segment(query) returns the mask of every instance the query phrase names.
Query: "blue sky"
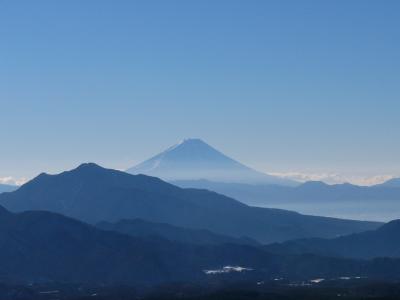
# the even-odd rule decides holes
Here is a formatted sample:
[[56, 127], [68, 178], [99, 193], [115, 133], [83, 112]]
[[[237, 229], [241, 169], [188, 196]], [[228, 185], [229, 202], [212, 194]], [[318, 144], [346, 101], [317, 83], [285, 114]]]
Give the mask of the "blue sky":
[[81, 162], [94, 161], [109, 167], [123, 169], [143, 160], [186, 137], [199, 137], [231, 156], [262, 171], [322, 177], [364, 178], [379, 175], [400, 175], [400, 117], [400, 1], [222, 1], [114, 1], [90, 0], [46, 1], [0, 0], [0, 126], [1, 130], [0, 177], [29, 178], [43, 171], [54, 172], [72, 168]]

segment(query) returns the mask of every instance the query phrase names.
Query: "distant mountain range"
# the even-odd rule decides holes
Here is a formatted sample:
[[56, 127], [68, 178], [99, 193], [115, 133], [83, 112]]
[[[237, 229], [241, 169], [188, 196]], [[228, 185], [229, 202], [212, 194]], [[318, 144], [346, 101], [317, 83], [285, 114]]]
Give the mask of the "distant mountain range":
[[265, 247], [270, 251], [281, 254], [312, 254], [328, 256], [353, 258], [360, 259], [369, 259], [379, 257], [400, 257], [400, 220], [395, 220], [384, 225], [376, 230], [341, 237], [333, 239], [307, 239], [291, 241], [280, 244], [275, 244]]
[[208, 245], [229, 244], [254, 245], [252, 246], [260, 245], [256, 241], [246, 237], [238, 238], [217, 234], [208, 230], [183, 228], [163, 223], [159, 223], [151, 222], [139, 219], [132, 220], [123, 220], [113, 223], [103, 221], [97, 224], [96, 227], [105, 230], [118, 232], [123, 234], [127, 234], [134, 237], [161, 237], [166, 239], [172, 241], [190, 244]]
[[391, 179], [387, 181], [382, 184], [381, 184], [378, 186], [385, 187], [393, 187], [400, 188], [400, 178], [395, 178]]
[[11, 185], [0, 184], [0, 193], [6, 192], [10, 192], [15, 190], [19, 187]]
[[239, 200], [244, 203], [255, 206], [279, 208], [293, 210], [308, 214], [347, 218], [387, 221], [400, 217], [400, 188], [397, 186], [398, 180], [394, 179], [384, 184], [369, 187], [357, 186], [349, 184], [343, 184], [329, 185], [322, 182], [307, 182], [301, 185], [294, 187], [271, 185], [257, 185], [215, 182], [203, 180], [181, 181], [173, 181], [172, 183], [184, 188], [195, 188], [211, 190]]
[[282, 209], [295, 211], [306, 214], [361, 220], [388, 221], [400, 217], [397, 213], [400, 209], [400, 179], [393, 179], [383, 184], [371, 187], [363, 187], [347, 184], [328, 185], [322, 182], [307, 182], [303, 184], [258, 172], [230, 158], [199, 139], [187, 139], [150, 159], [128, 170], [132, 174], [144, 174], [161, 178], [180, 187], [187, 188], [207, 189], [236, 199], [248, 205]]
[[[196, 245], [173, 242], [160, 238], [137, 238], [109, 231], [105, 231], [58, 214], [40, 211], [33, 211], [16, 214], [11, 213], [0, 207], [0, 279], [7, 282], [30, 283], [51, 282], [95, 284], [99, 285], [120, 284], [155, 284], [182, 281], [201, 281], [210, 278], [229, 280], [232, 275], [232, 280], [261, 280], [283, 277], [289, 279], [329, 278], [343, 276], [363, 276], [393, 280], [400, 279], [400, 259], [377, 259], [371, 262], [336, 258], [330, 258], [311, 255], [302, 255], [298, 256], [273, 254], [260, 247], [230, 244], [216, 245]], [[230, 270], [249, 270], [236, 274], [217, 274], [224, 266]], [[211, 274], [209, 270], [215, 270]]]
[[56, 175], [42, 174], [13, 192], [0, 194], [0, 204], [14, 212], [34, 210], [45, 210], [55, 212], [94, 224], [102, 221], [115, 222], [124, 219], [133, 219], [138, 218], [153, 222], [166, 223], [176, 226], [194, 229], [205, 229], [220, 234], [239, 238], [246, 236], [263, 243], [269, 243], [301, 238], [316, 237], [328, 238], [377, 228], [381, 223], [354, 221], [302, 215], [297, 213], [283, 210], [250, 207], [237, 201], [222, 195], [204, 190], [188, 189], [182, 189], [153, 177], [142, 175], [132, 175], [122, 172], [103, 168], [94, 164], [84, 164], [76, 169]]
[[297, 182], [265, 174], [254, 170], [228, 157], [215, 149], [200, 139], [186, 139], [180, 143], [171, 147], [165, 151], [134, 167], [127, 170], [128, 173], [135, 174], [143, 174], [158, 177], [166, 181], [185, 180], [194, 180], [203, 179], [212, 181], [257, 184], [273, 184], [294, 186], [298, 184]]

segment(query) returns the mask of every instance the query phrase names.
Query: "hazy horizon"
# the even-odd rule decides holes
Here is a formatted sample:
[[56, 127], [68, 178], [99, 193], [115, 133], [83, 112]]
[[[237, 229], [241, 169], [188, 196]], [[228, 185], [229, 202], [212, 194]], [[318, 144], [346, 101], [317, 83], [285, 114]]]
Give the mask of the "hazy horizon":
[[[351, 175], [332, 173], [312, 173], [291, 171], [285, 172], [270, 172], [263, 170], [252, 168], [263, 173], [283, 178], [291, 179], [299, 182], [316, 181], [321, 181], [330, 184], [334, 184], [349, 183], [364, 186], [368, 186], [382, 183], [393, 178], [397, 177], [393, 175], [378, 175], [370, 177], [366, 177], [358, 176], [353, 174]], [[108, 168], [112, 168], [117, 170], [124, 171], [143, 162], [148, 159], [154, 156], [152, 155], [138, 162], [134, 162], [130, 165], [122, 167], [108, 166], [99, 162], [91, 161], [85, 161], [79, 162], [70, 166], [67, 166], [63, 169], [54, 169], [50, 171], [39, 171], [33, 176], [29, 178], [16, 178], [9, 176], [0, 178], [0, 184], [21, 185], [32, 179], [41, 173], [45, 173], [56, 174], [73, 169], [84, 163], [95, 163]], [[190, 138], [186, 138], [179, 141], [179, 142], [168, 147], [155, 154], [155, 156], [165, 151], [178, 145], [187, 139], [192, 139]]]

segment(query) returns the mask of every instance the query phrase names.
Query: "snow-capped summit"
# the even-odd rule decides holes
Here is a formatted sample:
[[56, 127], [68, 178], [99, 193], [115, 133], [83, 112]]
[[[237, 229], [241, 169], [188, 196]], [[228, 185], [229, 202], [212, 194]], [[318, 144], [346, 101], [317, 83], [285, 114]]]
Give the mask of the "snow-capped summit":
[[132, 168], [128, 169], [127, 172], [133, 174], [143, 174], [158, 177], [168, 181], [189, 180], [197, 180], [201, 179], [218, 182], [243, 183], [254, 184], [269, 184], [294, 185], [292, 181], [265, 174], [252, 169], [230, 158], [212, 147], [200, 139], [189, 138], [184, 140], [161, 153]]

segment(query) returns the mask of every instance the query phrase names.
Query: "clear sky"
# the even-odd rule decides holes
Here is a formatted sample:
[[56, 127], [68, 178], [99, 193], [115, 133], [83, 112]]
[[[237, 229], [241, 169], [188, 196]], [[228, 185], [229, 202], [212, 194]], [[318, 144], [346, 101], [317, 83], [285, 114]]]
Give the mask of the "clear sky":
[[186, 137], [199, 137], [232, 157], [260, 170], [275, 173], [306, 174], [312, 178], [337, 175], [346, 178], [361, 178], [382, 175], [400, 175], [400, 1], [339, 0], [335, 1], [242, 1], [227, 0], [197, 1], [70, 0], [64, 1], [0, 0], [0, 177], [30, 178], [43, 171], [50, 173], [72, 168], [82, 162], [93, 161], [108, 167], [126, 169]]

